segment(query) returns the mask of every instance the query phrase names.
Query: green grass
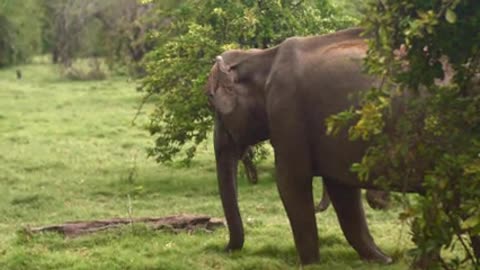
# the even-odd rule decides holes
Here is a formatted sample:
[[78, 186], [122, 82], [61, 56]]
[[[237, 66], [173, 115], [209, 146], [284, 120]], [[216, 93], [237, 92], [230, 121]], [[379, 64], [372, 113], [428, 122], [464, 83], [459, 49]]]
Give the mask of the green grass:
[[[150, 230], [143, 226], [129, 226], [123, 229], [66, 240], [57, 234], [29, 235], [22, 232], [22, 228], [79, 219], [128, 217], [130, 207], [133, 216], [162, 216], [183, 213], [194, 213], [222, 217], [222, 210], [217, 190], [213, 154], [209, 143], [201, 148], [193, 167], [188, 169], [158, 165], [151, 159], [146, 159], [145, 148], [152, 144], [152, 140], [142, 126], [147, 123], [148, 105], [134, 126], [130, 125], [142, 95], [134, 91], [135, 85], [122, 78], [115, 78], [98, 82], [71, 82], [60, 79], [54, 67], [44, 64], [21, 66], [25, 79], [16, 81], [14, 68], [0, 71], [0, 269], [298, 269], [299, 265], [287, 219], [276, 190], [271, 162], [262, 165], [259, 185], [250, 186], [244, 178], [239, 179], [240, 204], [246, 229], [246, 244], [242, 251], [229, 254], [222, 251], [227, 239], [227, 232], [224, 228], [212, 233], [175, 234], [168, 232]], [[377, 243], [389, 254], [395, 255], [396, 264], [384, 266], [362, 262], [343, 237], [332, 208], [326, 212], [317, 216], [321, 249], [321, 263], [308, 269], [407, 269], [410, 258], [405, 253], [411, 246], [407, 228], [401, 225], [397, 219], [399, 207], [384, 213], [367, 209], [368, 220]], [[321, 192], [321, 183], [315, 180], [315, 195], [318, 201]]]

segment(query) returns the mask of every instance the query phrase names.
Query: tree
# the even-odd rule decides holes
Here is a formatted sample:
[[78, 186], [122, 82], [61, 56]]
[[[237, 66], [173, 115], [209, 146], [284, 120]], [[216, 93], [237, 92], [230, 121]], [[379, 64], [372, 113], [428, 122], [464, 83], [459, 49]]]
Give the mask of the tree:
[[[174, 10], [159, 9], [159, 13], [171, 19], [171, 24], [166, 31], [154, 33], [158, 38], [159, 45], [147, 56], [145, 67], [148, 75], [141, 80], [140, 88], [150, 96], [156, 96], [157, 107], [151, 118], [150, 131], [155, 137], [155, 145], [149, 153], [161, 162], [170, 162], [176, 157], [187, 163], [194, 157], [197, 146], [207, 138], [212, 126], [212, 115], [202, 91], [214, 57], [229, 48], [264, 48], [276, 45], [288, 37], [298, 35], [319, 34], [333, 31], [353, 24], [353, 19], [341, 15], [326, 1], [264, 1], [242, 0], [229, 1], [217, 0], [198, 1], [188, 0]], [[158, 4], [163, 1], [153, 1]]]
[[165, 18], [158, 16], [154, 11], [152, 3], [141, 3], [137, 0], [118, 0], [113, 2], [110, 8], [102, 12], [97, 13], [95, 17], [101, 21], [104, 27], [106, 39], [105, 37], [106, 56], [108, 63], [111, 67], [117, 66], [122, 68], [126, 67], [129, 74], [137, 76], [143, 74], [143, 69], [140, 64], [145, 54], [153, 48], [153, 43], [148, 34], [151, 29], [160, 29], [165, 22]]
[[82, 47], [82, 42], [86, 37], [89, 26], [93, 28], [92, 20], [96, 19], [96, 15], [108, 9], [111, 5], [111, 1], [106, 1], [90, 0], [86, 1], [76, 0], [58, 0], [54, 1], [45, 1], [44, 5], [46, 10], [51, 13], [50, 22], [46, 23], [54, 30], [50, 32], [52, 41], [50, 45], [52, 52], [53, 63], [60, 63], [67, 68], [71, 66], [75, 58], [79, 53], [83, 52]]
[[39, 26], [41, 17], [40, 7], [35, 0], [29, 0], [23, 1], [21, 6], [17, 2], [9, 0], [0, 0], [0, 67], [24, 62], [28, 61], [31, 57], [40, 51], [41, 37], [41, 31]]
[[15, 54], [14, 46], [13, 35], [14, 28], [8, 18], [4, 15], [0, 13], [0, 67], [10, 64], [14, 62]]
[[149, 29], [156, 28], [161, 25], [162, 20], [155, 17], [151, 11], [153, 6], [147, 3], [143, 4], [136, 0], [43, 0], [44, 11], [47, 16], [43, 23], [44, 35], [44, 50], [52, 53], [53, 63], [60, 63], [66, 70], [71, 69], [73, 61], [78, 58], [103, 56], [111, 69], [119, 67], [124, 70], [125, 66], [129, 74], [134, 75], [141, 70], [138, 65], [144, 55], [151, 47], [147, 33]]
[[342, 10], [342, 13], [358, 18], [362, 17], [367, 8], [367, 3], [370, 1], [358, 0], [335, 0], [337, 1], [332, 1], [332, 3], [337, 9]]
[[[368, 140], [373, 143], [361, 162], [352, 166], [362, 180], [372, 175], [383, 175], [377, 180], [387, 184], [400, 181], [408, 185], [408, 179], [422, 179], [425, 190], [425, 196], [408, 205], [403, 217], [412, 220], [412, 234], [416, 247], [413, 251], [417, 266], [427, 269], [442, 267], [446, 269], [455, 269], [466, 263], [471, 263], [476, 269], [480, 269], [480, 102], [480, 31], [480, 2], [475, 0], [378, 0], [370, 5], [365, 22], [371, 40], [369, 54], [366, 62], [368, 71], [382, 78], [382, 84], [364, 94], [362, 108], [356, 111], [351, 110], [331, 117], [329, 122], [330, 130], [353, 123], [349, 130], [351, 138]], [[463, 253], [452, 257], [441, 256], [440, 250], [462, 248]], [[389, 129], [389, 134], [382, 132], [385, 128]], [[465, 239], [464, 234], [471, 236]]]

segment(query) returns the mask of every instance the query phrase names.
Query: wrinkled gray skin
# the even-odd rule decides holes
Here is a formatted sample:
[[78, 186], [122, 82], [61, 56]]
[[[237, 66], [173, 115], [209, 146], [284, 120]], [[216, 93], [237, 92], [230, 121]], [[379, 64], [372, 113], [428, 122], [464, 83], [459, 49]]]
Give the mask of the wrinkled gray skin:
[[[378, 189], [372, 182], [360, 182], [350, 170], [351, 163], [360, 161], [366, 147], [365, 143], [349, 141], [345, 132], [335, 136], [327, 136], [325, 120], [328, 116], [358, 105], [358, 91], [370, 88], [376, 81], [361, 72], [362, 59], [366, 56], [367, 45], [360, 35], [362, 29], [349, 29], [337, 33], [321, 36], [288, 39], [278, 46], [267, 50], [227, 51], [217, 58], [217, 63], [213, 66], [206, 89], [210, 104], [215, 108], [215, 122], [214, 141], [219, 189], [230, 236], [227, 250], [241, 249], [244, 243], [244, 230], [237, 202], [236, 178], [238, 161], [248, 147], [269, 139], [274, 149], [277, 187], [292, 228], [296, 248], [302, 264], [309, 264], [319, 261], [319, 246], [312, 191], [312, 176], [322, 176], [344, 234], [350, 244], [364, 260], [388, 263], [392, 261], [375, 244], [367, 225], [361, 200], [360, 188]], [[407, 191], [418, 191], [421, 183], [407, 183]], [[403, 183], [392, 190], [402, 190]]]

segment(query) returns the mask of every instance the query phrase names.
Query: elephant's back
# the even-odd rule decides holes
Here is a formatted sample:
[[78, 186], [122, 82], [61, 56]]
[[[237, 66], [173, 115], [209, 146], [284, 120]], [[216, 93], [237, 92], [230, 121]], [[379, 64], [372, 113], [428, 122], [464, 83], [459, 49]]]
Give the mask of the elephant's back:
[[370, 88], [374, 80], [362, 72], [362, 65], [367, 49], [366, 41], [358, 35], [357, 31], [350, 31], [340, 35], [324, 36], [301, 38], [292, 38], [281, 44], [267, 81], [267, 110], [270, 114], [270, 122], [280, 121], [291, 122], [292, 128], [302, 128], [299, 134], [303, 134], [299, 140], [307, 140], [310, 147], [311, 161], [316, 175], [334, 178], [351, 185], [359, 185], [356, 176], [350, 170], [351, 163], [360, 161], [366, 148], [364, 143], [349, 141], [345, 130], [337, 136], [326, 136], [326, 118], [332, 115], [357, 106], [359, 99], [357, 93]]
[[361, 92], [370, 88], [376, 82], [373, 78], [364, 73], [362, 68], [363, 60], [366, 55], [367, 45], [362, 39], [352, 39], [331, 44], [314, 51], [306, 51], [302, 58], [303, 80], [298, 80], [298, 84], [304, 96], [305, 108], [305, 120], [311, 128], [310, 142], [314, 168], [317, 175], [336, 179], [350, 185], [360, 185], [355, 174], [350, 171], [351, 164], [360, 161], [366, 149], [366, 144], [362, 142], [349, 140], [347, 130], [343, 130], [336, 136], [331, 136], [326, 134], [327, 127], [326, 120], [330, 116], [352, 108], [358, 108]]

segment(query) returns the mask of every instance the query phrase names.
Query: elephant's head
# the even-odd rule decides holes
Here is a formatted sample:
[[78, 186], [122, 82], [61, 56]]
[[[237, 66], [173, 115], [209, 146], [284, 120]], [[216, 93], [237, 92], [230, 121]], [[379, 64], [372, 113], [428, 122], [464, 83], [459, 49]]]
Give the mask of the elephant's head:
[[227, 66], [222, 56], [217, 56], [216, 62], [211, 71], [205, 91], [209, 99], [209, 103], [217, 110], [223, 114], [227, 115], [231, 113], [235, 108], [237, 104], [237, 98], [234, 92], [234, 84], [235, 80], [234, 75], [235, 72], [231, 70], [231, 67]]
[[260, 57], [262, 50], [250, 50], [248, 51], [230, 51], [216, 57], [216, 62], [211, 71], [205, 91], [209, 98], [209, 102], [216, 112], [216, 121], [220, 121], [226, 130], [238, 146], [242, 148], [255, 144], [262, 140], [268, 139], [268, 127], [265, 107], [264, 88], [270, 65], [263, 63], [265, 57]]
[[228, 249], [242, 249], [244, 239], [243, 232], [243, 227], [237, 201], [236, 178], [238, 162], [248, 147], [268, 138], [268, 127], [264, 98], [264, 88], [269, 69], [271, 65], [263, 55], [262, 51], [256, 50], [254, 51], [231, 51], [218, 56], [209, 76], [205, 92], [208, 97], [210, 105], [215, 109], [215, 124], [214, 141], [219, 188], [224, 211], [230, 234]]

